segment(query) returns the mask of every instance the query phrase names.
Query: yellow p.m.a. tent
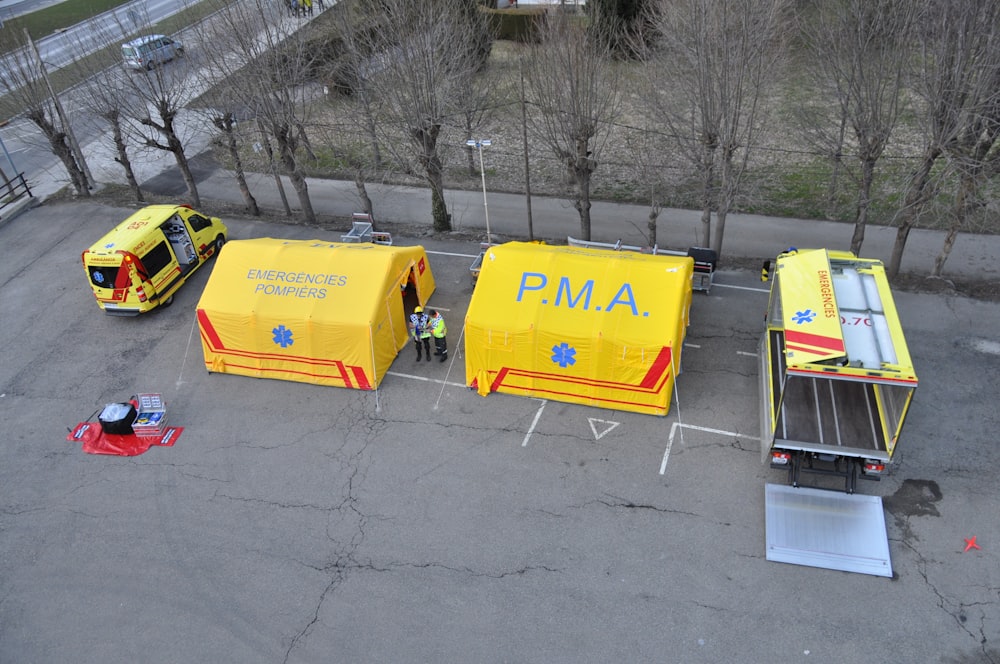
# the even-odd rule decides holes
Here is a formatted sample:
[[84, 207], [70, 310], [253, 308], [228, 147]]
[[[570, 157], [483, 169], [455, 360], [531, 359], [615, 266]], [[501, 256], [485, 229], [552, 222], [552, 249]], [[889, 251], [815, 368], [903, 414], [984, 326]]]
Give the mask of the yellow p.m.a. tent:
[[693, 258], [513, 242], [487, 249], [466, 318], [465, 340], [467, 384], [485, 395], [494, 391], [659, 415], [667, 414], [674, 379], [680, 368], [680, 353], [689, 320], [692, 286]]
[[421, 246], [408, 247], [263, 238], [228, 242], [222, 250], [196, 310], [206, 367], [210, 371], [370, 390], [376, 388], [399, 351], [408, 342], [407, 320], [404, 311], [405, 289], [415, 290], [417, 303], [424, 304], [434, 291], [435, 283], [425, 251]]

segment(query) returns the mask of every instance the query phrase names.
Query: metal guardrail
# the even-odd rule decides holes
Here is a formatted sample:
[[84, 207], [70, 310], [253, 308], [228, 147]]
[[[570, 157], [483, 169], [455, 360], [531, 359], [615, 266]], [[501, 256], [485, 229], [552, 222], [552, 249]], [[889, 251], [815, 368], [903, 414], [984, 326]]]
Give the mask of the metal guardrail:
[[626, 245], [619, 240], [614, 243], [607, 243], [581, 240], [571, 237], [567, 237], [567, 245], [576, 247], [605, 249], [615, 251], [629, 251], [657, 255], [666, 255], [690, 257], [694, 260], [692, 279], [692, 289], [710, 293], [718, 260], [717, 253], [712, 249], [696, 247], [689, 248], [687, 252], [672, 250], [662, 249], [655, 245], [651, 247], [645, 247]]
[[33, 195], [23, 173], [19, 173], [12, 178], [8, 178], [4, 177], [5, 182], [0, 189], [0, 218], [2, 218], [3, 211], [9, 206], [20, 200], [26, 196], [32, 199]]

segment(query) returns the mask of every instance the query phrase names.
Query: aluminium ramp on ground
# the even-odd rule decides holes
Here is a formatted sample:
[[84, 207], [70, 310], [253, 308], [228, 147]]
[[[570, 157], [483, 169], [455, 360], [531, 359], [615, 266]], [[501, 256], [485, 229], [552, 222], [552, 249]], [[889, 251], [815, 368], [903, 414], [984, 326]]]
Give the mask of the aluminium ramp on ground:
[[767, 484], [765, 494], [766, 516], [766, 560], [887, 577], [892, 577], [892, 571], [882, 501], [880, 497], [785, 485]]

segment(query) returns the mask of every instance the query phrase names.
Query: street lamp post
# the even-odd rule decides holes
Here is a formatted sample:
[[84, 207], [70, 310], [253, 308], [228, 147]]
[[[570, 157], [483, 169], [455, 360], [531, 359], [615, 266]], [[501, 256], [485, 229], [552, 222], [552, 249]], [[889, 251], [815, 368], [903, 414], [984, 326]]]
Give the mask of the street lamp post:
[[477, 148], [479, 152], [480, 160], [480, 164], [484, 202], [484, 208], [486, 225], [487, 239], [487, 244], [491, 244], [491, 237], [487, 198], [485, 178], [485, 173], [482, 148], [491, 146], [491, 139], [470, 139], [466, 141], [466, 146]]

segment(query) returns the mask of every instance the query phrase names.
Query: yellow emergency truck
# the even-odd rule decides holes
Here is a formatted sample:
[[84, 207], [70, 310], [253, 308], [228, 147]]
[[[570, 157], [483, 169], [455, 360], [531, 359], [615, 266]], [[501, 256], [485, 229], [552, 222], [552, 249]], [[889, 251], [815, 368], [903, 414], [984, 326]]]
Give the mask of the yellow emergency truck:
[[138, 210], [82, 253], [82, 261], [97, 303], [107, 314], [132, 316], [147, 312], [161, 305], [170, 305], [175, 293], [195, 270], [220, 251], [228, 236], [228, 230], [220, 219], [202, 214], [185, 205], [152, 205]]
[[[892, 576], [880, 497], [854, 495], [858, 478], [878, 480], [891, 462], [918, 382], [882, 262], [858, 257], [848, 252], [790, 249], [764, 268], [762, 278], [771, 280], [769, 304], [759, 350], [762, 461], [787, 472], [788, 486], [766, 485], [768, 560]], [[808, 473], [812, 481], [803, 484]]]

